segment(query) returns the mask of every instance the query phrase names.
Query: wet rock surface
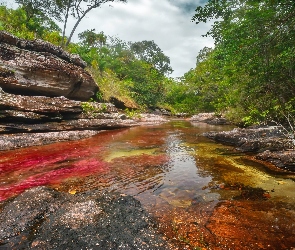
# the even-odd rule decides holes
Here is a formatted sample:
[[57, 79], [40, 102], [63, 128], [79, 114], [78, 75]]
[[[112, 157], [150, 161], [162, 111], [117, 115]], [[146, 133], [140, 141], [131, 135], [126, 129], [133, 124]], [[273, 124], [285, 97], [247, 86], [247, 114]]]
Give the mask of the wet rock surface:
[[[160, 222], [160, 228], [168, 238], [181, 240], [185, 244], [181, 249], [206, 249], [227, 250], [231, 249], [236, 250], [254, 250], [267, 249], [276, 250], [278, 249], [291, 250], [295, 243], [294, 205], [283, 203], [275, 203], [268, 198], [261, 192], [263, 190], [253, 188], [249, 189], [245, 187], [238, 196], [233, 199], [216, 202], [207, 202], [202, 199], [195, 200], [190, 207], [183, 209], [179, 208], [171, 209], [163, 207], [164, 212], [160, 210], [156, 211], [156, 216]], [[184, 247], [189, 244], [189, 247]]]
[[0, 247], [6, 249], [119, 249], [168, 249], [167, 245], [157, 231], [156, 225], [152, 219], [141, 206], [140, 202], [129, 196], [113, 193], [103, 193], [96, 191], [89, 191], [84, 193], [76, 194], [61, 193], [54, 190], [43, 187], [38, 187], [26, 191], [13, 200], [7, 202], [0, 207]]
[[295, 150], [279, 151], [272, 152], [268, 150], [258, 154], [255, 158], [259, 160], [265, 161], [269, 162], [277, 167], [278, 167], [283, 170], [288, 171], [295, 172]]
[[272, 164], [271, 168], [275, 167], [279, 170], [295, 172], [295, 154], [293, 140], [286, 137], [284, 133], [283, 128], [279, 126], [267, 126], [269, 127], [245, 128], [236, 128], [230, 131], [217, 132], [213, 132], [205, 133], [204, 135], [209, 138], [221, 143], [235, 146], [239, 151], [246, 152], [255, 153], [254, 160], [259, 160], [267, 162]]
[[[244, 201], [228, 201], [220, 202], [215, 208], [206, 225], [208, 231], [214, 233], [215, 245], [213, 249], [239, 249], [243, 250], [258, 249], [292, 249], [295, 243], [294, 232], [295, 234], [294, 216], [294, 210], [285, 208], [283, 204], [279, 205], [275, 205], [271, 202], [267, 201], [253, 201], [248, 200]], [[281, 216], [283, 212], [285, 216]]]

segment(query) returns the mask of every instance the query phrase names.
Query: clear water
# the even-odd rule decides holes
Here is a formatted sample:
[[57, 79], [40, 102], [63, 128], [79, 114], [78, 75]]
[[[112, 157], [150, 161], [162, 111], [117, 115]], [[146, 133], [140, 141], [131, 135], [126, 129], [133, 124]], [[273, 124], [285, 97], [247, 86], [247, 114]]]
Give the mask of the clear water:
[[293, 175], [279, 175], [269, 173], [263, 165], [251, 161], [251, 157], [237, 152], [231, 147], [215, 143], [201, 135], [208, 131], [228, 130], [232, 127], [210, 125], [199, 123], [194, 124], [186, 121], [175, 121], [165, 124], [103, 132], [89, 139], [10, 151], [0, 153], [0, 201], [19, 194], [28, 188], [41, 185], [46, 185], [61, 191], [73, 194], [93, 189], [109, 190], [131, 195], [140, 200], [143, 205], [159, 223], [160, 230], [168, 240], [176, 244], [181, 249], [295, 249], [295, 184]]

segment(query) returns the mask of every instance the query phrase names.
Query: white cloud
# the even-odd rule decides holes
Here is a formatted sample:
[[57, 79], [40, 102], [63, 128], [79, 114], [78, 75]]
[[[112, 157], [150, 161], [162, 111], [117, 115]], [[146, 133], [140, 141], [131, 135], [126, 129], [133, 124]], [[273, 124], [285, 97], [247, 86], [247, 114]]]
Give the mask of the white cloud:
[[[196, 57], [199, 51], [205, 46], [210, 47], [214, 46], [212, 38], [201, 37], [210, 29], [210, 23], [202, 23], [197, 25], [191, 22], [192, 17], [195, 9], [198, 5], [202, 5], [208, 0], [129, 0], [126, 4], [118, 2], [111, 3], [112, 7], [105, 3], [101, 8], [91, 10], [79, 25], [73, 37], [73, 41], [78, 41], [78, 34], [88, 29], [94, 29], [98, 32], [103, 31], [106, 35], [115, 36], [125, 41], [133, 41], [154, 40], [156, 43], [170, 59], [173, 70], [172, 77], [177, 77], [181, 76], [190, 69], [195, 67]], [[0, 0], [5, 3], [10, 7], [16, 7], [14, 0]], [[67, 36], [74, 24], [75, 20], [69, 20]]]
[[[213, 39], [202, 37], [210, 28], [210, 24], [195, 24], [190, 21], [194, 13], [194, 9], [189, 9], [189, 6], [198, 5], [196, 0], [183, 0], [179, 1], [171, 0], [129, 0], [127, 4], [119, 3], [112, 3], [113, 8], [106, 4], [100, 8], [92, 10], [80, 24], [75, 33], [74, 40], [77, 40], [77, 34], [87, 29], [91, 29], [95, 28], [96, 32], [103, 31], [106, 35], [115, 36], [126, 41], [133, 41], [154, 40], [155, 42], [171, 60], [171, 65], [174, 70], [172, 77], [176, 77], [181, 76], [191, 68], [195, 68], [196, 57], [198, 53], [204, 46], [213, 47]], [[72, 20], [69, 25], [73, 25], [74, 21]], [[205, 1], [198, 1], [201, 3]]]

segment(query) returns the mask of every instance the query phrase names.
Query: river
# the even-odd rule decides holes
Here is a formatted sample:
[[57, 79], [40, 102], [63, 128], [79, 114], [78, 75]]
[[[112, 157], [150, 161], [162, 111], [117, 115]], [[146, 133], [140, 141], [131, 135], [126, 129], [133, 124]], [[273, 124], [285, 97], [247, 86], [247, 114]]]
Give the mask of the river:
[[145, 209], [157, 220], [160, 230], [168, 240], [189, 249], [295, 249], [295, 187], [294, 176], [270, 173], [263, 165], [254, 162], [246, 155], [236, 151], [233, 147], [218, 144], [202, 136], [203, 132], [229, 130], [231, 126], [215, 126], [202, 123], [191, 123], [187, 121], [177, 120], [165, 124], [149, 126], [143, 126], [102, 132], [91, 138], [78, 141], [57, 143], [45, 146], [28, 148], [4, 152], [0, 152], [0, 201], [12, 197], [31, 187], [45, 185], [61, 191], [73, 194], [93, 189], [113, 191], [119, 192], [123, 195], [131, 195], [140, 200]]

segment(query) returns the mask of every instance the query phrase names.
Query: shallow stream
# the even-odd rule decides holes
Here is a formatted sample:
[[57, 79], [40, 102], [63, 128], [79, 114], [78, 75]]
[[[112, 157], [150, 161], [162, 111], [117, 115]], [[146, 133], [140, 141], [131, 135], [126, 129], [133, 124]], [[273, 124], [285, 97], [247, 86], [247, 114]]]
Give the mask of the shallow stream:
[[232, 147], [218, 144], [202, 136], [203, 132], [233, 129], [229, 126], [216, 126], [179, 120], [159, 125], [132, 128], [103, 132], [91, 138], [79, 141], [59, 143], [40, 147], [34, 147], [4, 152], [0, 152], [0, 201], [16, 195], [31, 187], [42, 185], [47, 185], [63, 192], [76, 193], [92, 189], [109, 190], [131, 195], [140, 200], [143, 205], [158, 222], [160, 230], [170, 242], [179, 245], [179, 249], [282, 249], [295, 250], [295, 177], [291, 175], [280, 175], [268, 172], [263, 165], [251, 161], [251, 157], [236, 151]]

